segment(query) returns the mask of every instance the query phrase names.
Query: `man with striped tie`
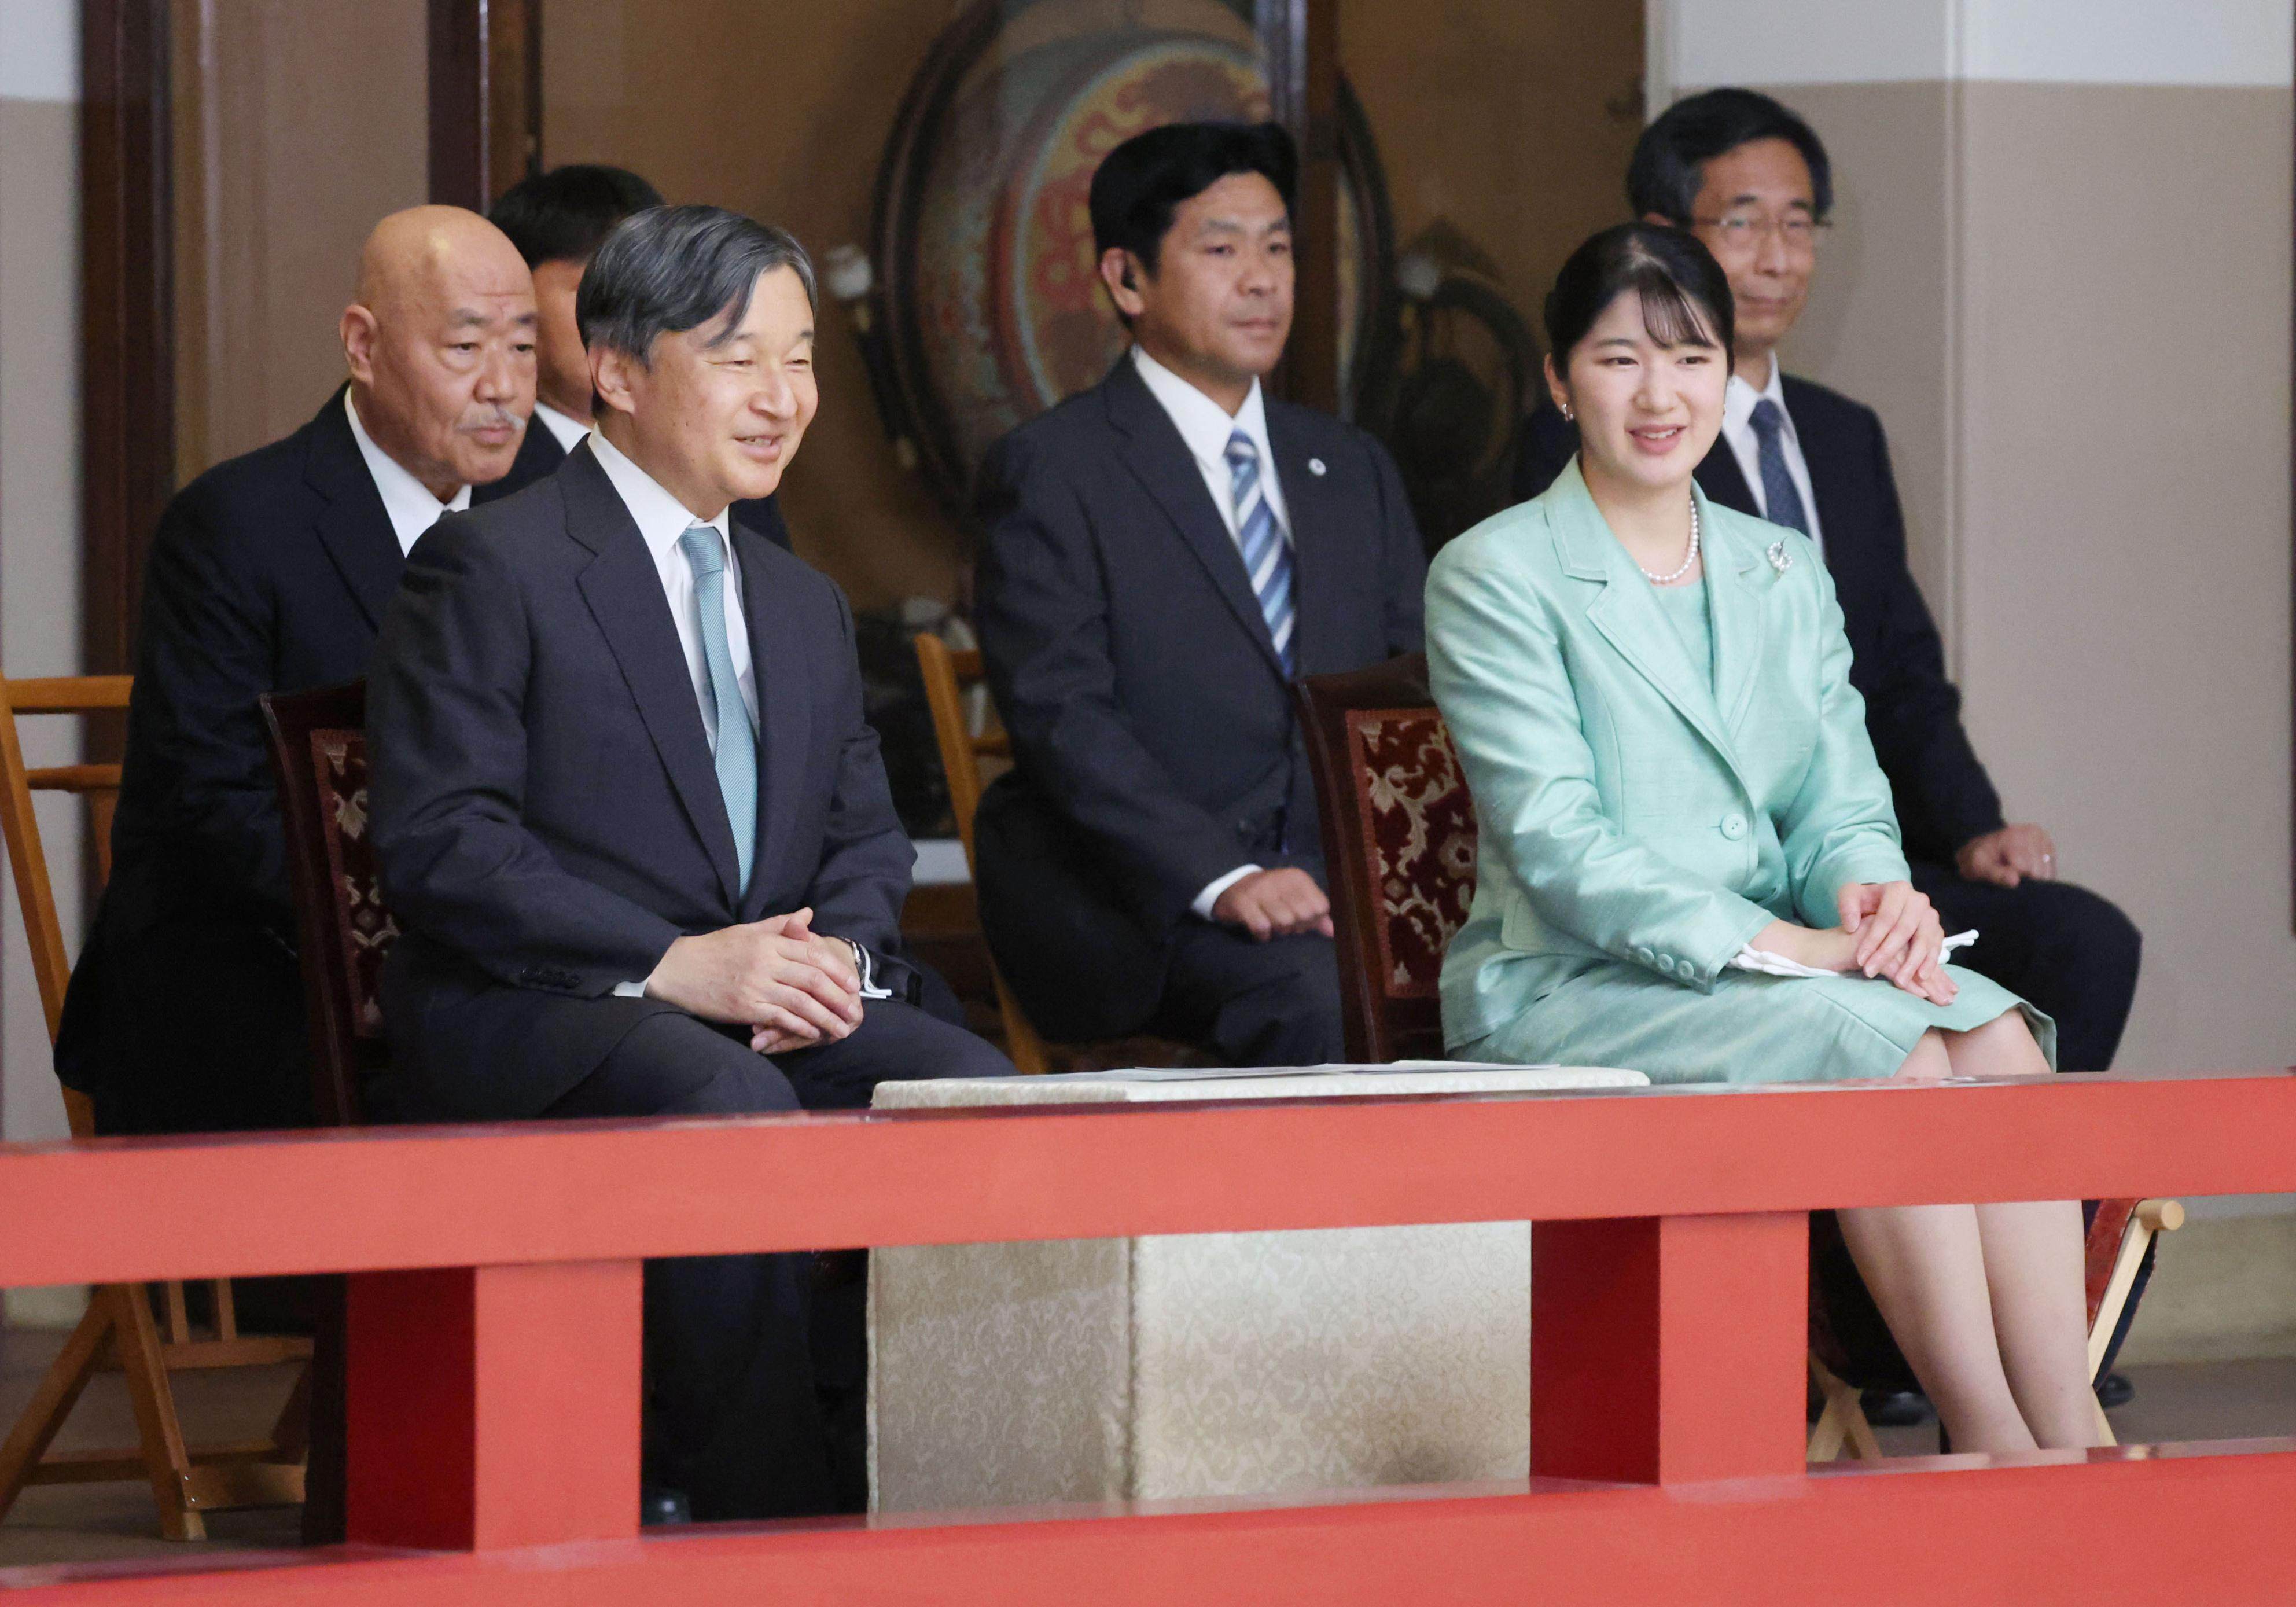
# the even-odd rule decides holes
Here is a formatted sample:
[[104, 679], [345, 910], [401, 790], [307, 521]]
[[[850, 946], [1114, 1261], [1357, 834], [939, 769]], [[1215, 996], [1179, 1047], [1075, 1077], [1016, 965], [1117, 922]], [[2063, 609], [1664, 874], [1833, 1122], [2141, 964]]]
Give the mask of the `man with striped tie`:
[[991, 685], [1014, 746], [1015, 767], [981, 799], [975, 832], [983, 927], [1004, 978], [1040, 1031], [1057, 1039], [1102, 1038], [1149, 1030], [1200, 1043], [1226, 1065], [1309, 1065], [1341, 1056], [1338, 991], [1316, 799], [1289, 699], [1294, 676], [1357, 668], [1420, 647], [1423, 546], [1393, 463], [1376, 440], [1340, 420], [1265, 398], [1259, 382], [1281, 357], [1292, 319], [1293, 149], [1276, 125], [1179, 124], [1149, 131], [1116, 147], [1095, 174], [1089, 201], [1102, 282], [1134, 342], [1103, 382], [1020, 428], [992, 449], [980, 472], [977, 616]]
[[[371, 822], [387, 900], [402, 928], [381, 987], [398, 1108], [415, 1120], [706, 1115], [865, 1106], [881, 1078], [1010, 1073], [996, 1049], [921, 1011], [898, 926], [914, 855], [895, 816], [874, 734], [864, 720], [851, 611], [838, 588], [728, 510], [773, 494], [815, 414], [813, 269], [789, 234], [712, 207], [642, 211], [610, 234], [583, 276], [576, 307], [599, 403], [597, 425], [557, 472], [515, 496], [442, 520], [415, 547], [382, 627], [370, 680]], [[661, 1513], [733, 1520], [857, 1510], [865, 1497], [858, 1439], [832, 1438], [817, 1388], [857, 1362], [813, 1325], [810, 1258], [779, 1254], [654, 1262], [646, 1267], [647, 1469]]]

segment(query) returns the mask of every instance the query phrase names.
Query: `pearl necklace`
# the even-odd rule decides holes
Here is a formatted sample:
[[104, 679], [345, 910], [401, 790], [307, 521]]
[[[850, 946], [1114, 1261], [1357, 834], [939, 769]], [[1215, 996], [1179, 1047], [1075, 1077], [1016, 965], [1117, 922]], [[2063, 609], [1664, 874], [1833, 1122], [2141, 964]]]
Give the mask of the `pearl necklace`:
[[1701, 545], [1700, 520], [1694, 498], [1691, 509], [1690, 532], [1687, 551], [1685, 560], [1676, 570], [1662, 576], [1653, 572], [1637, 563], [1638, 570], [1655, 586], [1669, 586], [1682, 579], [1698, 561]]

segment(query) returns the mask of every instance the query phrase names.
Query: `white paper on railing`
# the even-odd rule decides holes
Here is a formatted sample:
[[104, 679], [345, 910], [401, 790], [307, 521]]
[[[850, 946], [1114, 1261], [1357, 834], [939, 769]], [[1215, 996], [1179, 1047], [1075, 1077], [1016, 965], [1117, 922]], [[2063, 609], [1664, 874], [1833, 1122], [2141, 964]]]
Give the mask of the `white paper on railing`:
[[[1791, 978], [1818, 978], [1843, 974], [1807, 966], [1770, 951], [1759, 949], [1750, 945], [1743, 947], [1730, 963], [1732, 968], [1769, 975]], [[1945, 938], [1940, 949], [1939, 961], [1947, 960], [1957, 950], [1976, 942], [1980, 934], [1974, 929]]]

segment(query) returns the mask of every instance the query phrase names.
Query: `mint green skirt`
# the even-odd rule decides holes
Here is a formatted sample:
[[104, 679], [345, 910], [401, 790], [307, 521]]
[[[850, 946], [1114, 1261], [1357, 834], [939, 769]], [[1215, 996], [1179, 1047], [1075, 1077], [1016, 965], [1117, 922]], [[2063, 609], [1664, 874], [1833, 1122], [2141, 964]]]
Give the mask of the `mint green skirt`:
[[2054, 1021], [1991, 980], [1956, 965], [1946, 968], [1961, 988], [1954, 1004], [1940, 1007], [1881, 980], [1855, 976], [1785, 978], [1726, 970], [1708, 994], [1626, 962], [1601, 962], [1562, 984], [1489, 1034], [1451, 1049], [1453, 1058], [1505, 1063], [1601, 1066], [1641, 1070], [1656, 1084], [1800, 1082], [1887, 1078], [1894, 1075], [1927, 1030], [1961, 1031], [1984, 1025], [2013, 1009], [2021, 1011], [2051, 1067], [2057, 1063]]

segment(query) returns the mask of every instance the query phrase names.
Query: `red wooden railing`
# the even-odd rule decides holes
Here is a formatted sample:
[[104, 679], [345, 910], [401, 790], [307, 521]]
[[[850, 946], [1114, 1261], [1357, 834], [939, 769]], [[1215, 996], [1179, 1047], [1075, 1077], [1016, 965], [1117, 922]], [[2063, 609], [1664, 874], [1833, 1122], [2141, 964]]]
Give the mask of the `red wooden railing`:
[[[760, 1601], [779, 1603], [2003, 1603], [2296, 1601], [2296, 1440], [1807, 1468], [1802, 1464], [1804, 1212], [1818, 1206], [2296, 1190], [2296, 1072], [2111, 1078], [1977, 1086], [1900, 1085], [569, 1124], [0, 1148], [0, 1284], [350, 1271], [350, 1546], [324, 1551], [0, 1572], [13, 1602], [553, 1607]], [[1302, 1498], [960, 1513], [637, 1534], [640, 1257], [763, 1250], [1521, 1218], [1534, 1218], [1534, 1470], [1529, 1484], [1362, 1491]]]

